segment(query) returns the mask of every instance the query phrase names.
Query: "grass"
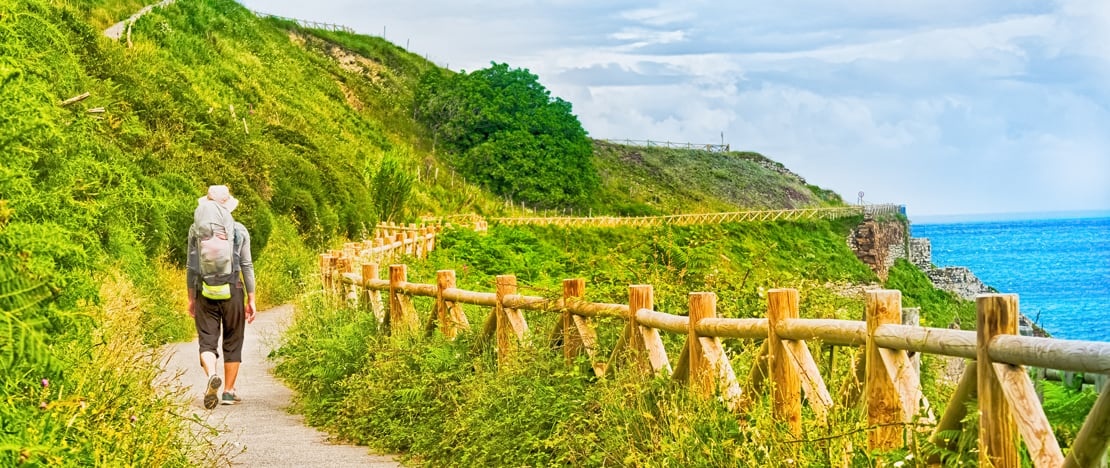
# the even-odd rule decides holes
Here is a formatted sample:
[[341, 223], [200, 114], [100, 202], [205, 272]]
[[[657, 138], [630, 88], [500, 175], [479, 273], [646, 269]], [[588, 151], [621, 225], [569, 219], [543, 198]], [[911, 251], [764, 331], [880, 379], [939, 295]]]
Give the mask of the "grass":
[[782, 165], [756, 153], [742, 152], [717, 153], [698, 150], [684, 150], [655, 147], [635, 147], [594, 141], [595, 160], [602, 178], [602, 203], [592, 208], [597, 212], [637, 215], [697, 212], [734, 211], [741, 209], [774, 209], [797, 208], [844, 204], [835, 194], [805, 183], [803, 179], [785, 169]]
[[[955, 452], [928, 443], [929, 430], [909, 431], [913, 442], [908, 448], [884, 452], [867, 452], [868, 425], [857, 398], [864, 388], [854, 377], [861, 349], [808, 344], [835, 402], [826, 423], [804, 406], [802, 437], [791, 434], [774, 414], [770, 389], [763, 390], [743, 414], [730, 413], [717, 400], [702, 400], [669, 379], [645, 379], [622, 367], [599, 380], [583, 358], [568, 366], [546, 341], [559, 315], [551, 312], [525, 312], [530, 333], [511, 361], [498, 367], [495, 353], [469, 333], [452, 342], [437, 334], [427, 339], [396, 339], [380, 334], [373, 316], [312, 294], [298, 304], [298, 320], [285, 336], [278, 357], [278, 374], [297, 390], [297, 406], [308, 420], [345, 439], [404, 455], [411, 463], [432, 465], [715, 466], [791, 465], [798, 466], [914, 466], [935, 455], [948, 466], [977, 464], [975, 411], [964, 421], [965, 430], [946, 435], [960, 438]], [[428, 261], [400, 260], [409, 265], [409, 281], [432, 284], [435, 270], [454, 269], [462, 290], [491, 292], [495, 275], [516, 273], [523, 294], [559, 297], [561, 278], [586, 277], [586, 299], [597, 302], [626, 303], [629, 283], [655, 285], [655, 310], [684, 315], [688, 291], [713, 291], [718, 295], [718, 314], [727, 317], [762, 317], [766, 312], [766, 289], [791, 286], [801, 290], [801, 317], [860, 320], [863, 316], [863, 296], [853, 291], [878, 279], [849, 252], [844, 242], [852, 220], [831, 222], [778, 223], [644, 229], [573, 229], [493, 226], [486, 236], [463, 230], [447, 231]], [[922, 307], [924, 325], [946, 327], [954, 317], [974, 312], [974, 306], [933, 288], [912, 265], [900, 263], [893, 268], [886, 286], [902, 288], [905, 304]], [[1045, 410], [1063, 447], [1069, 445], [1096, 396], [1045, 383]], [[938, 359], [924, 359], [923, 386], [937, 416], [942, 414], [953, 388], [937, 378], [944, 363]], [[722, 343], [743, 385], [761, 343], [727, 339]], [[615, 346], [624, 323], [617, 319], [593, 319], [603, 357]], [[663, 343], [674, 366], [686, 336], [663, 333]], [[489, 313], [488, 307], [464, 306], [470, 325], [476, 330]], [[434, 307], [427, 298], [415, 298], [417, 312], [424, 315]]]
[[[304, 29], [280, 20], [259, 18], [231, 0], [189, 0], [155, 10], [132, 27], [130, 43], [110, 41], [99, 32], [148, 3], [137, 1], [0, 0], [0, 248], [7, 269], [45, 295], [29, 307], [2, 307], [7, 339], [0, 347], [7, 368], [0, 381], [0, 464], [171, 466], [221, 463], [207, 455], [208, 441], [191, 438], [191, 423], [176, 395], [153, 390], [157, 358], [149, 349], [193, 334], [183, 306], [183, 243], [194, 201], [208, 184], [227, 183], [242, 203], [235, 216], [251, 230], [262, 306], [294, 300], [310, 282], [316, 251], [366, 234], [374, 224], [367, 182], [385, 157], [398, 158], [417, 180], [405, 221], [428, 215], [521, 213], [447, 169], [425, 131], [410, 118], [413, 87], [430, 63], [380, 39]], [[282, 354], [301, 394], [308, 421], [331, 424], [344, 436], [450, 463], [493, 463], [502, 455], [523, 464], [661, 464], [741, 457], [756, 464], [784, 458], [789, 451], [751, 443], [784, 440], [773, 422], [763, 415], [747, 424], [657, 382], [620, 381], [597, 383], [576, 371], [559, 368], [544, 354], [525, 355], [514, 373], [493, 373], [490, 355], [471, 355], [466, 342], [396, 343], [376, 338], [365, 316], [313, 302], [301, 297], [301, 321]], [[630, 283], [654, 283], [660, 309], [680, 312], [690, 290], [718, 291], [723, 316], [760, 316], [769, 287], [800, 287], [805, 315], [858, 319], [862, 303], [837, 291], [840, 286], [877, 281], [843, 246], [849, 220], [827, 222], [631, 230], [494, 229], [487, 238], [458, 231], [413, 279], [426, 282], [437, 268], [457, 269], [461, 287], [490, 291], [493, 275], [516, 272], [525, 292], [556, 296], [561, 278], [586, 277], [590, 299], [622, 303]], [[805, 183], [772, 161], [752, 153], [712, 154], [598, 145], [594, 148], [604, 187], [592, 210], [599, 213], [638, 214], [835, 205], [839, 197]], [[906, 285], [911, 299], [940, 305], [937, 320], [960, 314], [908, 273], [891, 276]], [[528, 416], [519, 441], [500, 438], [517, 410]], [[452, 449], [476, 434], [497, 440], [462, 452]], [[617, 341], [615, 323], [600, 323], [605, 347]], [[737, 368], [747, 365], [752, 350], [732, 344]], [[626, 385], [649, 397], [625, 409]], [[821, 461], [822, 451], [802, 450], [796, 462]], [[63, 108], [59, 102], [87, 91], [91, 97]], [[335, 58], [353, 55], [359, 67], [343, 68]], [[487, 311], [467, 307], [472, 323], [480, 323]], [[535, 329], [548, 329], [553, 317], [536, 319]], [[620, 457], [622, 442], [642, 436]], [[681, 345], [679, 337], [669, 337], [668, 353]]]

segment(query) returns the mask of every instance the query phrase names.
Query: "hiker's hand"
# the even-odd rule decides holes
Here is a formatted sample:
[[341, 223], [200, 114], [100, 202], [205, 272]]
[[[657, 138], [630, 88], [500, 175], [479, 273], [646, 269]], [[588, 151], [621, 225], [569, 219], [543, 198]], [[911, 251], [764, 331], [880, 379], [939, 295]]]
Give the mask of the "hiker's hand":
[[190, 297], [188, 300], [188, 305], [187, 309], [188, 313], [191, 318], [195, 318], [195, 310], [196, 302], [194, 298]]
[[256, 308], [255, 304], [253, 300], [249, 300], [246, 305], [245, 310], [245, 317], [248, 324], [252, 323], [255, 318], [256, 312]]

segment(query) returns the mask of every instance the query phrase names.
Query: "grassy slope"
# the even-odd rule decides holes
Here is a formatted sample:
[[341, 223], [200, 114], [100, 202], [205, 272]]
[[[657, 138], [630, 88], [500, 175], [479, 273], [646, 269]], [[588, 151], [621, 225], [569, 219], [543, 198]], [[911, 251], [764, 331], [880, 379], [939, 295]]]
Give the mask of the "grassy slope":
[[[369, 224], [365, 177], [387, 153], [400, 156], [419, 177], [411, 215], [464, 212], [503, 213], [501, 203], [453, 176], [429, 151], [431, 145], [409, 117], [412, 86], [419, 73], [433, 65], [380, 39], [337, 33], [309, 32], [280, 21], [259, 19], [229, 0], [190, 0], [151, 13], [133, 27], [130, 48], [102, 37], [99, 31], [144, 5], [143, 1], [109, 0], [75, 3], [47, 0], [0, 0], [0, 120], [0, 150], [0, 249], [18, 253], [26, 275], [49, 282], [59, 293], [53, 305], [36, 312], [47, 319], [38, 326], [54, 345], [89, 363], [113, 358], [86, 345], [111, 330], [105, 317], [126, 310], [130, 321], [144, 324], [142, 340], [149, 344], [189, 335], [179, 294], [165, 294], [180, 285], [180, 246], [195, 198], [209, 183], [229, 183], [243, 203], [235, 215], [253, 229], [262, 293], [279, 302], [296, 292], [311, 269], [312, 252], [345, 236], [358, 236]], [[841, 226], [821, 225], [813, 235], [788, 227], [729, 227], [658, 232], [649, 243], [629, 233], [523, 231], [549, 246], [612, 236], [627, 248], [619, 258], [584, 252], [537, 276], [581, 275], [611, 263], [625, 269], [591, 276], [591, 287], [618, 300], [627, 282], [647, 281], [673, 285], [661, 303], [678, 307], [687, 288], [720, 290], [729, 313], [746, 314], [758, 309], [759, 288], [832, 278], [861, 280], [867, 273], [844, 262]], [[770, 169], [761, 156], [620, 148], [597, 144], [597, 155], [605, 186], [594, 212], [657, 213], [807, 206], [839, 201], [832, 196]], [[97, 448], [131, 437], [93, 424], [64, 443], [51, 438], [80, 402], [112, 389], [82, 389], [80, 382], [116, 382], [136, 388], [149, 388], [149, 367], [137, 365], [135, 374], [104, 376], [87, 367], [65, 367], [54, 382], [63, 412], [49, 412], [23, 433], [5, 432], [41, 461], [91, 452], [85, 460], [112, 464], [112, 453]], [[130, 412], [154, 428], [148, 463], [180, 463], [186, 450], [166, 442], [173, 433], [164, 402], [146, 405], [140, 392], [121, 401], [96, 400], [102, 416], [126, 421]], [[9, 398], [4, 409], [5, 422], [31, 420], [38, 410], [29, 390], [44, 373], [27, 369], [7, 376], [3, 388]], [[335, 59], [337, 50], [311, 35], [337, 43], [364, 58], [347, 70]], [[88, 90], [91, 98], [63, 109], [58, 102]], [[77, 311], [94, 319], [76, 324], [56, 318]], [[530, 267], [511, 254], [503, 260], [509, 271]], [[816, 304], [841, 304], [831, 293], [816, 293]], [[22, 451], [4, 451], [4, 461], [18, 460]], [[721, 255], [729, 259], [721, 271], [712, 271]], [[638, 274], [630, 273], [657, 260], [661, 263]], [[102, 115], [85, 112], [103, 106]], [[129, 453], [149, 453], [141, 446]]]
[[716, 153], [698, 150], [683, 150], [654, 147], [633, 147], [595, 141], [596, 162], [602, 177], [603, 194], [600, 198], [619, 213], [636, 215], [641, 214], [734, 211], [741, 209], [776, 209], [809, 207], [842, 203], [839, 196], [811, 185], [806, 185], [802, 179], [785, 169], [782, 165], [756, 153], [742, 152]]

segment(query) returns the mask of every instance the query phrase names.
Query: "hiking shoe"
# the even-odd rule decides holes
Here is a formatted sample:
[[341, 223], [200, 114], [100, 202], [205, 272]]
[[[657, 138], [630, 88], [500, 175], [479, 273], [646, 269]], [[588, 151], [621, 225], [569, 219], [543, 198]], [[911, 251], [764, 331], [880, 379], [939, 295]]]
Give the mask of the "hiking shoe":
[[218, 402], [217, 394], [222, 384], [221, 378], [218, 375], [214, 374], [208, 378], [208, 383], [204, 397], [204, 407], [207, 409], [212, 409], [216, 407]]
[[233, 405], [241, 402], [241, 398], [237, 394], [236, 392], [233, 391], [229, 392], [224, 392], [221, 399], [220, 403], [223, 405]]

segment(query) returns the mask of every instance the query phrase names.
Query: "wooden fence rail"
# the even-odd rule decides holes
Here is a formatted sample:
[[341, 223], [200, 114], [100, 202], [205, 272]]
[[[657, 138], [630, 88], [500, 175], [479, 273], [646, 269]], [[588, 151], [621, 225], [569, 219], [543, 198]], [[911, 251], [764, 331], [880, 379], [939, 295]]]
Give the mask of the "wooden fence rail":
[[628, 226], [696, 225], [715, 224], [735, 222], [763, 222], [826, 219], [836, 219], [860, 215], [871, 216], [892, 216], [902, 212], [900, 205], [861, 205], [825, 208], [812, 208], [781, 210], [762, 210], [714, 213], [632, 217], [599, 216], [595, 217], [513, 217], [491, 218], [494, 222], [506, 225], [550, 225], [566, 227], [605, 227]]
[[[717, 318], [714, 293], [691, 292], [685, 316], [654, 311], [651, 285], [630, 285], [628, 305], [584, 301], [585, 283], [583, 279], [565, 279], [562, 298], [518, 295], [515, 275], [498, 276], [494, 293], [456, 289], [453, 270], [438, 271], [436, 284], [407, 283], [405, 265], [390, 265], [388, 280], [378, 279], [378, 264], [364, 264], [359, 274], [346, 262], [326, 262], [321, 271], [324, 285], [334, 291], [356, 288], [363, 307], [374, 312], [392, 335], [417, 333], [420, 321], [412, 304], [412, 296], [435, 298], [435, 310], [425, 319], [424, 334], [438, 329], [451, 339], [470, 328], [461, 303], [492, 308], [479, 331], [481, 342], [495, 343], [499, 361], [503, 361], [527, 343], [530, 332], [523, 311], [548, 311], [562, 316], [549, 336], [553, 348], [561, 349], [568, 362], [585, 353], [599, 377], [620, 366], [681, 381], [704, 398], [718, 398], [733, 411], [745, 411], [760, 393], [770, 386], [775, 420], [784, 421], [792, 434], [801, 437], [802, 396], [818, 418], [823, 419], [836, 404], [806, 343], [814, 339], [832, 345], [864, 348], [862, 402], [866, 410], [869, 450], [893, 450], [904, 446], [908, 430], [922, 421], [934, 422], [933, 443], [955, 449], [955, 442], [940, 440], [939, 433], [960, 429], [968, 401], [979, 401], [979, 461], [982, 466], [1019, 467], [1018, 446], [1019, 434], [1036, 467], [1076, 467], [1099, 466], [1110, 443], [1110, 386], [1103, 389], [1066, 456], [1058, 445], [1026, 370], [1027, 365], [1070, 371], [1110, 373], [1110, 343], [1017, 336], [1018, 304], [1017, 295], [989, 294], [977, 297], [978, 328], [975, 332], [903, 325], [900, 291], [868, 290], [865, 321], [799, 318], [799, 293], [792, 289], [769, 290], [767, 318]], [[937, 423], [922, 393], [918, 369], [911, 363], [910, 352], [958, 357], [971, 360], [944, 414]], [[720, 339], [763, 340], [763, 345], [742, 385]], [[615, 348], [606, 354], [599, 347], [593, 318], [614, 317], [627, 321]], [[686, 342], [678, 359], [673, 361], [663, 347], [660, 331], [686, 335]], [[388, 313], [374, 296], [388, 293]]]
[[702, 144], [683, 142], [660, 141], [650, 140], [617, 140], [605, 139], [601, 141], [613, 144], [631, 146], [654, 147], [662, 147], [676, 149], [700, 150], [718, 153], [730, 152], [730, 144]]

